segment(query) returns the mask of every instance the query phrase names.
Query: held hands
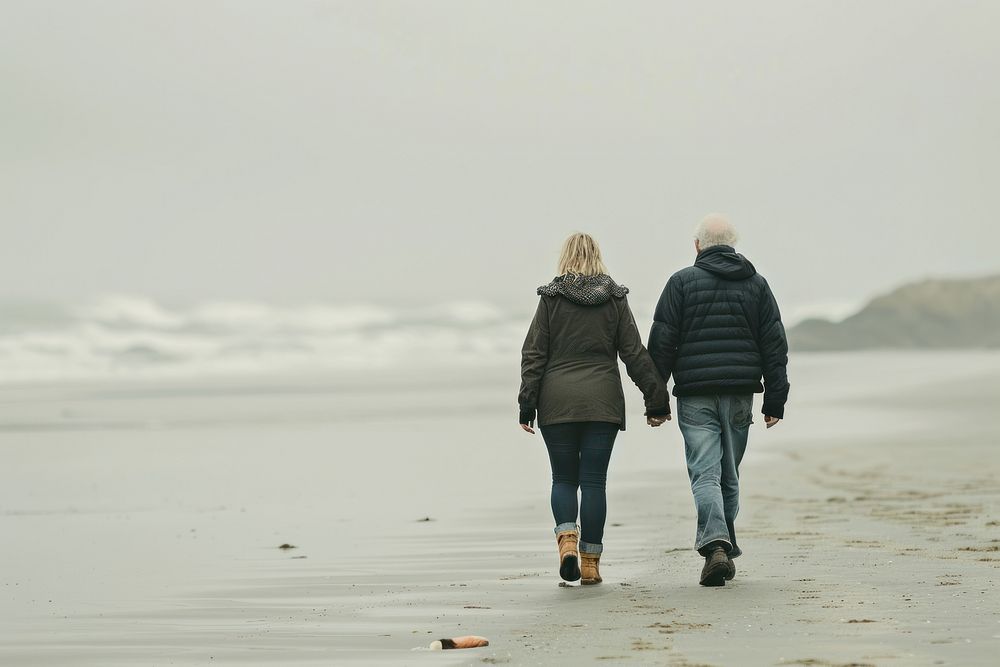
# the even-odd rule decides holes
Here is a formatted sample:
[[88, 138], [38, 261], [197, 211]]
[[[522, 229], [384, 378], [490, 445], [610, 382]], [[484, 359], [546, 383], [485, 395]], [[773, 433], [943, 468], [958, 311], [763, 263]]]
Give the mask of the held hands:
[[[668, 415], [664, 416], [651, 416], [647, 417], [647, 424], [651, 427], [659, 427], [664, 423], [672, 420], [672, 415]], [[781, 419], [765, 415], [765, 424], [768, 429], [778, 424]], [[534, 420], [529, 422], [520, 424], [522, 430], [529, 434], [534, 434]]]

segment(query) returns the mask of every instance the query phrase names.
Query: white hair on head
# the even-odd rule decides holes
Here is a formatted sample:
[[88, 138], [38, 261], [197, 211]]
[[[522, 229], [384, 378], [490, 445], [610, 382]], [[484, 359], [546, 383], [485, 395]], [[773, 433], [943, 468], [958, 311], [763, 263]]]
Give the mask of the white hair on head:
[[701, 250], [720, 245], [735, 246], [739, 239], [737, 232], [727, 217], [716, 213], [707, 216], [699, 222], [695, 230], [695, 238], [698, 242]]

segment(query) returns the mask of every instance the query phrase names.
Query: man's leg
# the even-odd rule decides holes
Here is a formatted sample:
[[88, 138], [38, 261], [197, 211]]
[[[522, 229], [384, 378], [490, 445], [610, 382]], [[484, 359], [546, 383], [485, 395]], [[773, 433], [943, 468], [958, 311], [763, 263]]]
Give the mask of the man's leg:
[[728, 551], [731, 546], [729, 533], [726, 523], [721, 483], [723, 450], [722, 443], [722, 426], [718, 409], [719, 397], [715, 396], [678, 397], [678, 423], [685, 441], [685, 449], [688, 471], [698, 517], [695, 546], [701, 554], [706, 557], [715, 546], [722, 546]]
[[737, 558], [742, 552], [736, 541], [734, 522], [739, 511], [739, 467], [746, 449], [752, 417], [753, 395], [721, 396], [722, 416], [722, 445], [723, 453], [721, 465], [721, 481], [725, 518], [732, 548], [729, 554], [730, 558]]

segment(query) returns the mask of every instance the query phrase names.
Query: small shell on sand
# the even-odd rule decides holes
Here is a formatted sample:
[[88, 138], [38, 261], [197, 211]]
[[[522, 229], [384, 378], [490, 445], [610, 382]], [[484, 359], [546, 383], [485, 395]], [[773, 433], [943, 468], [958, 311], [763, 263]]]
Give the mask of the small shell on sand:
[[461, 649], [489, 646], [489, 642], [486, 638], [477, 636], [464, 636], [455, 638], [436, 640], [430, 644], [429, 649], [434, 650]]

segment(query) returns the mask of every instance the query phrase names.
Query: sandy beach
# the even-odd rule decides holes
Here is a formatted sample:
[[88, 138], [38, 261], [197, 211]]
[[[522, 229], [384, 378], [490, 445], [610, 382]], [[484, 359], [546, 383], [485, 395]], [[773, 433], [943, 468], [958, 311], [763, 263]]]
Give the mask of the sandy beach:
[[[692, 551], [694, 516], [676, 424], [650, 430], [634, 418], [617, 444], [610, 474], [609, 517], [601, 587], [559, 586], [547, 500], [548, 468], [541, 440], [519, 434], [511, 413], [516, 378], [507, 372], [437, 377], [431, 386], [397, 378], [391, 390], [342, 378], [284, 378], [261, 382], [35, 385], [2, 389], [0, 524], [5, 556], [0, 579], [0, 663], [13, 665], [310, 664], [458, 664], [881, 665], [992, 665], [1000, 642], [1000, 457], [992, 412], [1000, 401], [1000, 355], [991, 352], [798, 355], [791, 369], [793, 396], [785, 422], [769, 432], [756, 423], [743, 469], [743, 511], [737, 524], [744, 552], [736, 579], [720, 589], [698, 587], [699, 557]], [[488, 648], [443, 652], [422, 650], [431, 640], [464, 634], [486, 635]], [[874, 381], [863, 388], [849, 382], [860, 365]], [[631, 390], [630, 414], [642, 414]]]

